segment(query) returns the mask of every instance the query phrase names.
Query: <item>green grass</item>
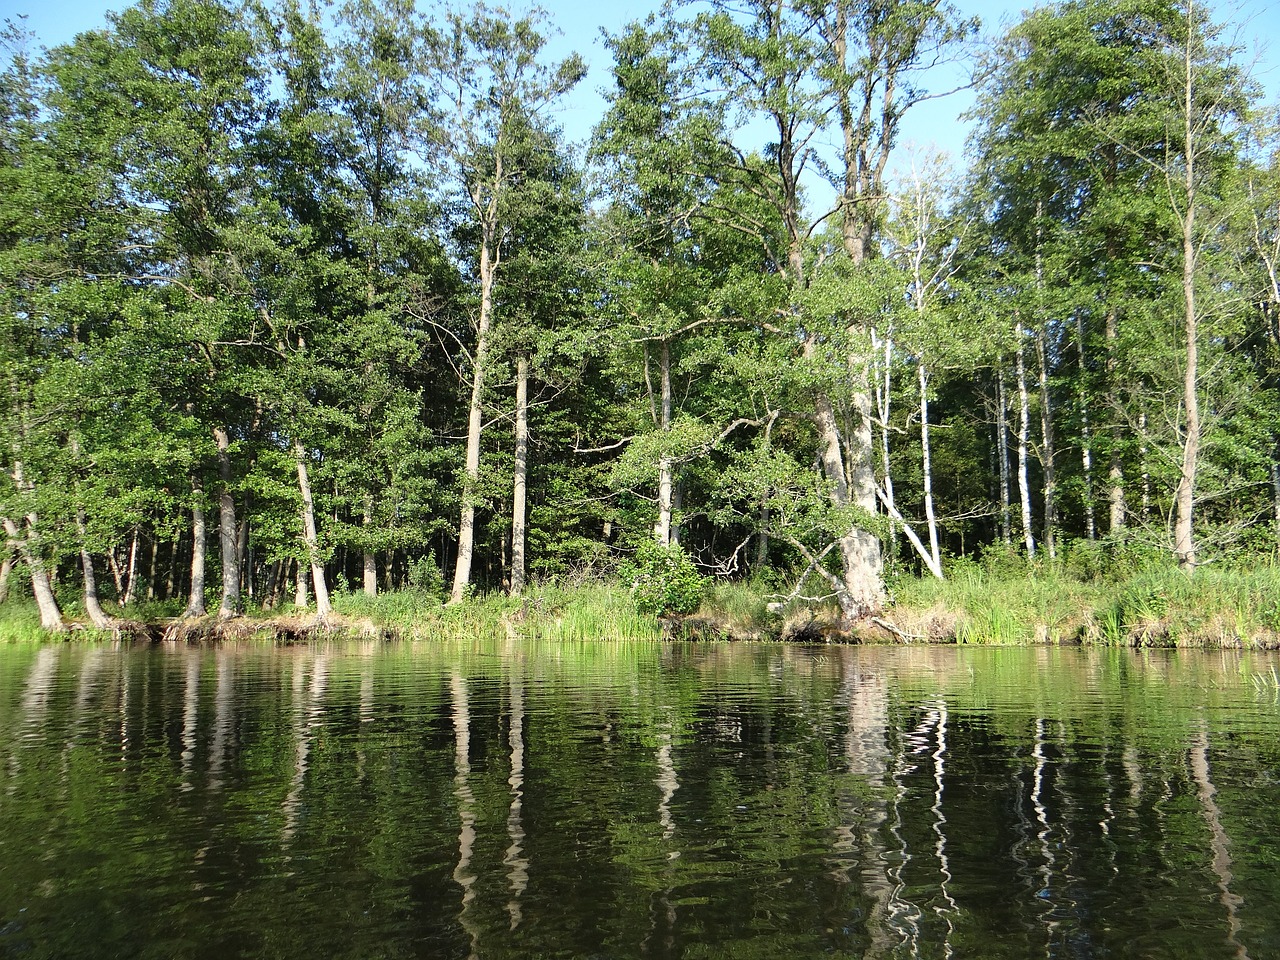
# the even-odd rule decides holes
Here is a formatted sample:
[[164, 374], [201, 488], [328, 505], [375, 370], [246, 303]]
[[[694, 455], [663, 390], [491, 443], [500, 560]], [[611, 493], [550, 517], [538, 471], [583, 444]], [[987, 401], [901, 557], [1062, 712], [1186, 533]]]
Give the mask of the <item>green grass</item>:
[[697, 619], [713, 626], [719, 633], [733, 637], [764, 638], [774, 635], [782, 625], [782, 617], [769, 611], [768, 607], [773, 591], [765, 585], [755, 582], [715, 581], [708, 589], [696, 614]]
[[1081, 642], [1123, 646], [1232, 646], [1260, 647], [1280, 645], [1280, 568], [1266, 561], [1247, 567], [1203, 567], [1190, 576], [1168, 562], [1150, 563], [1131, 571], [1115, 571], [1115, 577], [1083, 576], [1070, 564], [988, 565], [959, 560], [950, 567], [948, 580], [906, 579], [897, 584], [896, 603], [889, 616], [910, 633], [910, 625], [925, 620], [929, 611], [945, 611], [955, 618], [954, 634], [958, 643], [1013, 644], [1044, 642]]
[[954, 618], [955, 641], [968, 644], [1010, 644], [1074, 640], [1101, 596], [1101, 587], [1067, 576], [1055, 569], [1028, 569], [1018, 572], [986, 568], [973, 562], [955, 562], [945, 582], [930, 578], [901, 580], [897, 585], [894, 618], [907, 626], [926, 619], [929, 611], [942, 611]]
[[334, 610], [350, 618], [368, 618], [410, 637], [454, 639], [478, 636], [513, 635], [535, 639], [566, 640], [604, 639], [615, 640], [659, 639], [663, 633], [656, 618], [638, 613], [627, 591], [609, 584], [590, 584], [570, 589], [544, 585], [531, 588], [516, 599], [501, 593], [483, 594], [456, 605], [445, 605], [439, 596], [427, 592], [401, 591], [370, 598], [359, 592], [334, 596]]
[[1267, 562], [1246, 569], [1203, 567], [1190, 576], [1173, 566], [1149, 568], [1121, 584], [1112, 599], [1098, 608], [1098, 619], [1106, 625], [1107, 641], [1176, 646], [1194, 644], [1258, 646], [1275, 644], [1280, 638], [1280, 568]]
[[[1191, 577], [1167, 562], [1148, 562], [1106, 571], [1100, 563], [1089, 569], [1075, 561], [1027, 564], [1003, 558], [995, 562], [952, 561], [945, 582], [929, 578], [901, 578], [894, 583], [894, 603], [883, 615], [906, 638], [944, 642], [1007, 645], [1076, 642], [1104, 645], [1262, 647], [1280, 646], [1280, 568], [1265, 559], [1253, 565], [1202, 567]], [[438, 591], [410, 589], [368, 597], [361, 592], [338, 592], [333, 597], [334, 610], [358, 632], [371, 623], [401, 637], [422, 639], [515, 638], [567, 643], [594, 640], [649, 642], [664, 637], [664, 627], [655, 617], [638, 612], [628, 589], [608, 581], [571, 585], [538, 584], [516, 599], [501, 593], [482, 594], [457, 605], [445, 605]], [[771, 639], [810, 619], [835, 622], [839, 614], [829, 604], [811, 612], [794, 602], [782, 617], [767, 610], [776, 590], [763, 582], [712, 582], [697, 613], [689, 620], [691, 635], [740, 639]], [[0, 642], [45, 639], [34, 602], [18, 595], [0, 606]], [[181, 602], [132, 605], [118, 614], [151, 623], [180, 614]], [[306, 617], [306, 612], [287, 607], [276, 611], [251, 610], [245, 622], [277, 616]], [[69, 620], [84, 621], [77, 596], [62, 597]], [[72, 638], [95, 636], [78, 628]]]
[[49, 635], [41, 629], [39, 612], [34, 600], [11, 598], [0, 606], [0, 642], [28, 642], [48, 639]]

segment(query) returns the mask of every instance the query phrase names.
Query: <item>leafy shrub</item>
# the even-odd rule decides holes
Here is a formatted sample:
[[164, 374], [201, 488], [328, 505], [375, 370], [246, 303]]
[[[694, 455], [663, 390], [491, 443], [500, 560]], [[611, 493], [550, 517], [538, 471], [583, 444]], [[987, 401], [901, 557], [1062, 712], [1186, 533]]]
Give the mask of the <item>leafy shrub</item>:
[[654, 542], [646, 542], [639, 547], [634, 560], [622, 564], [619, 571], [624, 584], [629, 584], [637, 609], [642, 613], [660, 616], [679, 616], [694, 612], [700, 604], [707, 583], [698, 573], [692, 561], [678, 544], [663, 546]]
[[445, 583], [443, 573], [436, 559], [433, 550], [426, 555], [409, 563], [407, 573], [408, 585], [414, 590], [431, 596], [438, 597], [444, 595]]

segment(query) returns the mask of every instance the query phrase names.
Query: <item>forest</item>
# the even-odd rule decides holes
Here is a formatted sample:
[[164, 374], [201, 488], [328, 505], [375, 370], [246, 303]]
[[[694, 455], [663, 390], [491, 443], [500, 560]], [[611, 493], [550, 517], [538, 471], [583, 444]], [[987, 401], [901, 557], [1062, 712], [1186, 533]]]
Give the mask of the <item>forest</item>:
[[[1191, 578], [1211, 570], [1273, 567], [1280, 531], [1280, 134], [1241, 46], [1193, 0], [1064, 0], [1038, 7], [996, 38], [942, 0], [717, 0], [670, 4], [606, 38], [613, 60], [604, 111], [586, 145], [568, 142], [556, 116], [587, 70], [580, 56], [550, 57], [553, 17], [486, 6], [419, 13], [412, 0], [143, 0], [67, 44], [43, 50], [18, 20], [6, 23], [0, 91], [0, 512], [6, 535], [0, 596], [33, 597], [48, 632], [81, 617], [101, 628], [132, 603], [168, 603], [169, 615], [196, 621], [295, 604], [327, 617], [334, 596], [420, 590], [453, 603], [548, 583], [662, 580], [657, 612], [681, 611], [680, 579], [761, 583], [779, 603], [829, 603], [845, 626], [881, 615], [906, 580], [942, 581], [975, 564], [1056, 565], [1102, 580], [1154, 564]], [[899, 142], [902, 118], [945, 89], [942, 68], [960, 66], [978, 93], [964, 163]]]

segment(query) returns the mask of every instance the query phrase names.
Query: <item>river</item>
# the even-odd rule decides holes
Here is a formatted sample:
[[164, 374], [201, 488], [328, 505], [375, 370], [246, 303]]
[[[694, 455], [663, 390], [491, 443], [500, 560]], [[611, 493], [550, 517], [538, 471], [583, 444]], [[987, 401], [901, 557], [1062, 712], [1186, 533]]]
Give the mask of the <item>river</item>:
[[491, 642], [264, 646], [0, 645], [0, 957], [55, 958], [677, 958], [1272, 958], [1280, 956], [1280, 698], [1274, 655], [1083, 649]]

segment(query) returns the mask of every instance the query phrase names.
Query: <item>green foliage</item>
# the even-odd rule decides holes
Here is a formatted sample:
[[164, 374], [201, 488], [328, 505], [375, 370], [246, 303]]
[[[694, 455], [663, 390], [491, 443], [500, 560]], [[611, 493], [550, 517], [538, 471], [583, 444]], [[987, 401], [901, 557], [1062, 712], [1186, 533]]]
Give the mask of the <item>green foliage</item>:
[[[411, 0], [348, 0], [333, 11], [295, 0], [264, 7], [221, 0], [141, 0], [70, 43], [36, 56], [17, 25], [0, 33], [0, 513], [15, 524], [11, 545], [54, 572], [68, 613], [80, 616], [79, 550], [92, 554], [108, 604], [136, 536], [149, 585], [181, 584], [191, 563], [194, 508], [204, 509], [209, 590], [218, 580], [220, 507], [234, 507], [249, 575], [263, 585], [277, 563], [303, 558], [299, 464], [309, 471], [320, 558], [335, 585], [358, 583], [364, 553], [416, 598], [391, 615], [486, 631], [518, 609], [489, 593], [511, 577], [512, 371], [529, 370], [527, 567], [539, 580], [594, 586], [630, 548], [642, 548], [625, 572], [645, 613], [685, 614], [696, 605], [701, 581], [691, 564], [777, 583], [805, 574], [824, 594], [849, 566], [839, 543], [853, 527], [898, 546], [888, 568], [896, 596], [959, 610], [966, 641], [1054, 638], [1092, 630], [1121, 643], [1146, 624], [1172, 642], [1206, 635], [1264, 638], [1279, 616], [1257, 558], [1276, 555], [1272, 473], [1280, 459], [1280, 290], [1275, 289], [1280, 179], [1276, 130], [1250, 122], [1250, 88], [1195, 9], [1162, 0], [1066, 0], [1029, 12], [995, 47], [980, 89], [975, 165], [966, 181], [929, 156], [896, 182], [881, 182], [903, 113], [929, 88], [928, 59], [974, 29], [950, 7], [880, 1], [846, 4], [675, 4], [608, 39], [615, 80], [585, 170], [556, 127], [555, 108], [583, 74], [581, 59], [546, 60], [547, 13], [511, 16], [497, 7], [419, 14]], [[1205, 570], [1189, 583], [1166, 581], [1167, 527], [1183, 435], [1177, 178], [1165, 176], [1180, 114], [1167, 69], [1189, 27], [1204, 112], [1198, 278], [1204, 425], [1194, 502]], [[999, 403], [1007, 439], [1017, 431], [1014, 320], [1027, 332], [1029, 486], [1037, 538], [1055, 466], [1057, 560], [1004, 545], [1000, 523]], [[927, 542], [921, 399], [928, 401], [932, 503], [951, 582], [915, 584], [916, 560], [871, 494], [874, 481]], [[440, 613], [422, 598], [439, 598], [464, 499], [477, 509], [474, 601]], [[615, 595], [580, 605], [545, 592], [543, 619], [576, 637], [618, 616]], [[727, 623], [766, 623], [752, 589], [720, 584], [704, 598], [704, 614]], [[688, 551], [659, 556], [649, 544], [661, 476], [680, 541]], [[1113, 483], [1126, 508], [1112, 531], [1104, 516]], [[481, 447], [473, 479], [460, 441], [471, 432]], [[469, 429], [471, 383], [482, 415]], [[164, 596], [150, 617], [182, 604]], [[220, 462], [213, 431], [231, 441]]]
[[444, 597], [445, 581], [444, 575], [432, 551], [426, 555], [410, 562], [407, 577], [407, 581], [410, 589], [430, 596]]
[[637, 608], [642, 613], [664, 617], [687, 615], [697, 610], [707, 586], [706, 580], [700, 576], [691, 559], [679, 544], [662, 545], [655, 542], [644, 542], [637, 550], [635, 557], [619, 566], [619, 576], [622, 582], [629, 586]]

